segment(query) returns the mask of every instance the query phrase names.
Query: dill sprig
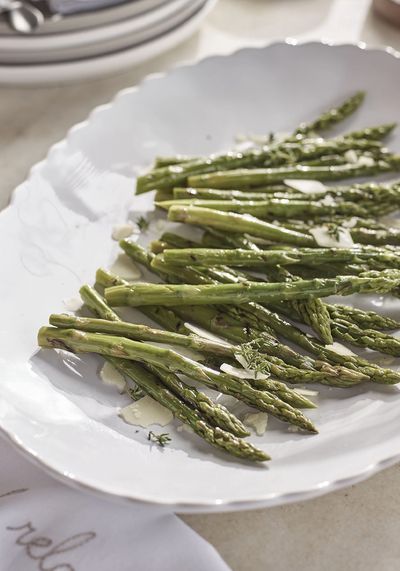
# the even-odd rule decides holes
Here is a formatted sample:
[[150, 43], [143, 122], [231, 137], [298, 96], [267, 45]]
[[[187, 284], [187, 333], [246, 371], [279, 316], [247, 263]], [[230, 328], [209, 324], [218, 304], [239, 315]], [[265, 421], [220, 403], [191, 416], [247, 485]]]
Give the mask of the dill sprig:
[[133, 399], [131, 400], [136, 401], [144, 397], [145, 395], [145, 393], [138, 387], [134, 387], [136, 388], [128, 388], [128, 392], [129, 396]]
[[148, 436], [148, 440], [152, 442], [156, 443], [161, 447], [165, 447], [165, 445], [170, 443], [171, 441], [171, 437], [170, 439], [169, 433], [155, 434], [154, 432], [150, 431], [149, 430]]
[[257, 338], [249, 342], [241, 345], [236, 349], [236, 354], [244, 358], [246, 364], [246, 368], [255, 371], [257, 378], [257, 374], [270, 375], [270, 368], [268, 362], [258, 350], [260, 346], [261, 341]]
[[342, 227], [337, 224], [333, 223], [329, 223], [326, 225], [328, 234], [338, 241], [340, 240], [340, 234], [342, 231]]
[[136, 222], [137, 225], [140, 230], [144, 232], [148, 229], [150, 224], [149, 220], [144, 217], [145, 216], [140, 216]]

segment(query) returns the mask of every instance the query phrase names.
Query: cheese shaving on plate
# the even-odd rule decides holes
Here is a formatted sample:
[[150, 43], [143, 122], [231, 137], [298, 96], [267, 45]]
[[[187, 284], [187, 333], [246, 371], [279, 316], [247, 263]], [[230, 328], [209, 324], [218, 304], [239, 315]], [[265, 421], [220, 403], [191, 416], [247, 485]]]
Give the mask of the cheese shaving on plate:
[[347, 356], [356, 356], [356, 354], [348, 348], [341, 344], [342, 343], [334, 342], [333, 344], [327, 345], [326, 344], [325, 348], [331, 350], [340, 355]]
[[249, 413], [245, 415], [243, 419], [243, 423], [247, 426], [255, 430], [255, 431], [258, 436], [262, 436], [265, 432], [267, 427], [268, 421], [268, 414], [263, 412], [257, 413]]
[[100, 377], [104, 383], [108, 385], [112, 385], [116, 386], [120, 393], [124, 392], [126, 386], [126, 382], [124, 377], [110, 362], [106, 362], [101, 369], [99, 373]]
[[322, 247], [350, 248], [354, 247], [354, 242], [352, 238], [349, 230], [345, 228], [338, 228], [338, 238], [331, 234], [326, 226], [317, 226], [310, 229], [309, 232], [314, 238], [317, 244]]
[[362, 155], [364, 156], [359, 157], [359, 158], [356, 164], [358, 165], [356, 166], [373, 166], [376, 164], [374, 159], [372, 157], [366, 156]]
[[224, 363], [220, 366], [220, 370], [225, 373], [242, 379], [263, 380], [267, 379], [269, 376], [251, 369], [245, 368], [240, 368], [234, 367], [226, 363]]
[[344, 157], [348, 163], [353, 164], [357, 163], [359, 158], [355, 150], [354, 149], [350, 149], [344, 153]]
[[139, 400], [121, 409], [119, 413], [123, 420], [129, 424], [138, 425], [146, 428], [151, 425], [156, 424], [161, 426], [165, 426], [173, 420], [173, 415], [171, 411], [153, 399], [149, 396], [145, 396]]
[[285, 179], [284, 182], [285, 185], [293, 189], [306, 194], [321, 193], [325, 193], [328, 189], [328, 187], [319, 181], [315, 180], [297, 179]]
[[129, 223], [120, 224], [113, 227], [112, 234], [112, 238], [117, 241], [128, 237], [132, 235], [134, 231], [134, 227], [133, 224], [128, 222]]

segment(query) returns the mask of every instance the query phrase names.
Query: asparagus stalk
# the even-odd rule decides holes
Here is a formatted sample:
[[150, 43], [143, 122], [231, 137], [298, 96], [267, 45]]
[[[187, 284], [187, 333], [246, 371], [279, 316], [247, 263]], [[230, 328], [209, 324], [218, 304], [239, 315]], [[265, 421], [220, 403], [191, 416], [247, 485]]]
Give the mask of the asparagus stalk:
[[356, 111], [364, 100], [366, 92], [360, 91], [349, 98], [345, 100], [342, 104], [337, 107], [332, 108], [327, 111], [322, 113], [317, 119], [308, 123], [304, 122], [296, 129], [295, 134], [306, 134], [310, 132], [324, 130], [328, 129], [340, 122]]
[[179, 155], [165, 156], [160, 156], [156, 157], [154, 165], [156, 169], [157, 168], [168, 166], [175, 165], [193, 160], [193, 157], [192, 157], [185, 155], [181, 155], [177, 154]]
[[397, 124], [393, 122], [394, 123], [390, 123], [369, 127], [357, 131], [353, 131], [344, 137], [348, 137], [352, 139], [366, 139], [379, 140], [384, 138], [391, 133]]
[[[334, 387], [347, 388], [366, 380], [368, 377], [353, 375], [343, 375], [339, 367], [335, 368], [326, 364], [323, 369], [318, 370], [305, 368], [301, 368], [288, 364], [282, 359], [276, 356], [270, 355], [266, 356], [259, 344], [259, 339], [255, 339], [253, 342], [258, 349], [252, 350], [252, 342], [248, 343], [249, 348], [245, 350], [245, 345], [240, 348], [246, 356], [248, 368], [261, 373], [268, 373], [286, 382], [293, 384], [299, 384], [318, 383]], [[265, 381], [257, 381], [256, 388], [263, 390], [269, 390], [264, 386]], [[281, 393], [280, 398], [295, 406], [293, 403], [285, 399]], [[298, 408], [304, 408], [304, 406], [297, 405]]]
[[303, 248], [259, 250], [235, 249], [199, 248], [167, 249], [159, 256], [167, 263], [177, 266], [186, 266], [190, 264], [194, 266], [218, 266], [225, 265], [233, 267], [263, 267], [293, 265], [298, 264], [312, 266], [317, 266], [322, 264], [335, 262], [358, 264], [368, 263], [372, 261], [380, 262], [384, 267], [396, 269], [400, 268], [398, 253], [380, 248], [353, 247], [355, 248]]
[[398, 357], [400, 354], [400, 343], [399, 339], [385, 333], [380, 332], [373, 329], [363, 329], [345, 319], [334, 319], [332, 322], [332, 330], [334, 337], [360, 347], [365, 347], [384, 353]]
[[185, 185], [188, 179], [192, 176], [223, 170], [243, 168], [243, 167], [252, 168], [265, 165], [274, 166], [293, 163], [334, 154], [344, 154], [347, 150], [376, 151], [381, 150], [381, 143], [370, 139], [355, 139], [339, 137], [328, 141], [319, 139], [313, 140], [289, 140], [276, 145], [267, 145], [260, 148], [254, 148], [244, 152], [231, 152], [220, 155], [214, 155], [204, 158], [198, 158], [154, 169], [137, 179], [136, 193], [140, 194], [152, 190], [169, 190], [178, 185]]
[[[350, 132], [344, 135], [344, 138], [351, 139], [358, 139], [379, 140], [385, 138], [396, 127], [396, 123], [390, 123], [369, 127], [356, 131]], [[179, 164], [195, 160], [197, 157], [182, 155], [175, 155], [173, 156], [160, 156], [155, 159], [155, 168]], [[331, 118], [336, 117], [336, 118], [340, 117], [339, 121], [346, 117], [340, 114], [333, 113], [331, 109]], [[298, 133], [300, 126], [296, 132], [294, 133]], [[265, 143], [268, 141], [265, 138]], [[312, 128], [311, 132], [315, 130]]]
[[105, 289], [106, 302], [113, 306], [125, 306], [138, 307], [159, 304], [163, 306], [170, 307], [185, 305], [241, 304], [251, 302], [269, 303], [278, 301], [294, 299], [306, 299], [312, 297], [323, 297], [339, 293], [336, 280], [320, 279], [316, 280], [307, 280], [292, 284], [250, 282], [244, 283], [213, 285], [200, 285], [194, 286], [186, 284], [178, 285], [156, 284], [140, 284], [128, 286], [117, 286]]
[[400, 230], [395, 228], [390, 228], [386, 230], [381, 230], [359, 227], [355, 227], [350, 230], [352, 239], [357, 243], [361, 244], [381, 246], [393, 245], [400, 246]]
[[300, 280], [293, 283], [279, 283], [249, 282], [230, 284], [183, 285], [153, 284], [136, 284], [128, 286], [116, 286], [106, 289], [105, 294], [107, 302], [112, 306], [130, 306], [134, 307], [159, 304], [164, 306], [224, 304], [238, 305], [249, 302], [271, 303], [285, 300], [318, 298], [333, 295], [350, 295], [354, 293], [387, 293], [400, 284], [400, 270], [387, 270], [380, 272], [365, 272], [357, 276], [340, 276], [335, 279], [328, 279]]
[[267, 412], [285, 422], [292, 423], [307, 431], [316, 433], [317, 431], [310, 420], [305, 417], [301, 412], [272, 394], [252, 388], [248, 383], [229, 375], [217, 372], [171, 350], [124, 338], [97, 333], [89, 333], [72, 329], [60, 329], [49, 327], [43, 327], [39, 330], [38, 342], [41, 347], [52, 348], [61, 348], [68, 351], [77, 352], [92, 352], [108, 356], [137, 361], [144, 364], [148, 363], [171, 372], [183, 373], [213, 389], [235, 397], [250, 405]]
[[117, 322], [113, 322], [103, 319], [98, 319], [72, 316], [68, 314], [52, 314], [49, 319], [49, 323], [54, 326], [59, 328], [76, 329], [83, 331], [97, 333], [102, 333], [120, 336], [137, 341], [148, 341], [168, 344], [185, 347], [204, 353], [225, 357], [230, 357], [234, 356], [234, 347], [218, 340], [218, 342], [192, 335], [186, 335], [152, 328], [145, 325], [135, 324], [121, 321]]
[[345, 320], [353, 323], [363, 329], [385, 330], [386, 329], [396, 329], [400, 328], [400, 322], [397, 321], [386, 316], [383, 316], [373, 311], [366, 311], [353, 307], [336, 304], [325, 304], [333, 320], [334, 319]]
[[194, 207], [186, 207], [172, 206], [168, 212], [168, 219], [175, 222], [183, 222], [189, 224], [211, 227], [219, 230], [236, 233], [246, 233], [269, 240], [303, 246], [311, 246], [315, 245], [315, 241], [313, 237], [299, 232], [288, 230], [273, 224], [263, 221], [251, 216], [217, 211], [210, 209]]
[[[330, 344], [333, 342], [331, 327], [331, 320], [330, 315], [324, 303], [321, 299], [311, 299], [309, 300], [296, 300], [291, 302], [291, 304], [309, 326], [313, 328], [313, 329], [325, 343]], [[294, 276], [290, 275], [290, 279], [286, 280], [289, 282], [299, 280]]]
[[277, 199], [273, 198], [269, 200], [199, 200], [195, 199], [179, 200], [170, 200], [156, 203], [157, 206], [168, 211], [172, 207], [195, 207], [211, 209], [219, 211], [230, 212], [255, 216], [262, 219], [275, 218], [303, 218], [340, 215], [351, 216], [367, 216], [368, 212], [363, 206], [349, 202], [340, 202], [332, 204], [327, 204], [322, 201], [297, 200]]
[[378, 161], [371, 165], [344, 165], [321, 167], [311, 167], [298, 164], [274, 168], [262, 168], [252, 169], [240, 168], [233, 170], [218, 171], [206, 174], [193, 175], [188, 178], [188, 185], [195, 187], [199, 187], [227, 189], [249, 187], [272, 183], [279, 183], [287, 179], [307, 179], [328, 180], [332, 181], [356, 177], [363, 177], [388, 172], [394, 172], [400, 170], [400, 156], [394, 155]]
[[[284, 185], [276, 186], [273, 185], [266, 187], [261, 191], [257, 188], [253, 191], [245, 190], [229, 190], [206, 188], [194, 188], [178, 187], [173, 189], [173, 196], [174, 200], [189, 199], [228, 200], [232, 199], [241, 200], [268, 200], [278, 194], [284, 194], [285, 196], [289, 196], [291, 192], [290, 188]], [[297, 194], [294, 189], [292, 192]]]
[[[251, 190], [235, 190], [200, 188], [180, 188], [174, 189], [173, 200], [186, 199], [198, 199], [218, 202], [227, 200], [244, 201], [255, 201], [259, 202], [275, 200], [281, 201], [305, 201], [312, 203], [321, 201], [321, 197], [329, 196], [335, 199], [336, 203], [357, 203], [359, 207], [378, 215], [386, 213], [397, 208], [400, 203], [399, 183], [395, 183], [391, 185], [370, 183], [348, 186], [330, 187], [326, 189], [325, 193], [312, 193], [305, 195], [287, 186], [271, 187], [265, 187], [262, 192], [258, 187]], [[318, 216], [322, 221], [332, 222], [332, 216]], [[365, 225], [366, 218], [364, 215], [361, 219], [361, 226]], [[300, 231], [302, 224], [307, 230], [306, 223], [298, 221]], [[346, 211], [346, 205], [344, 205], [337, 212]], [[335, 219], [343, 216], [338, 214]], [[298, 222], [291, 221], [292, 225]], [[378, 228], [385, 230], [387, 228]]]

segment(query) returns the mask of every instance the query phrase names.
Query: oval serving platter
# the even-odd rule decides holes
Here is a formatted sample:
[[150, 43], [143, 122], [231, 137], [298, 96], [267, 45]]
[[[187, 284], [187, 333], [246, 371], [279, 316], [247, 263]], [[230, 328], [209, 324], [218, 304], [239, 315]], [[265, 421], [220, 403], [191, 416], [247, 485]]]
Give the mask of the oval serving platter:
[[[51, 312], [66, 311], [64, 300], [76, 296], [82, 283], [92, 283], [97, 266], [110, 267], [118, 253], [118, 244], [110, 238], [114, 225], [146, 215], [152, 220], [149, 230], [138, 237], [143, 245], [158, 236], [168, 223], [153, 211], [151, 195], [134, 196], [134, 176], [151, 163], [155, 155], [180, 153], [201, 154], [229, 148], [236, 134], [288, 130], [360, 89], [368, 91], [364, 106], [341, 127], [348, 129], [399, 119], [400, 57], [393, 50], [366, 50], [365, 46], [279, 43], [260, 49], [243, 49], [229, 56], [212, 57], [191, 66], [177, 68], [167, 74], [150, 78], [137, 88], [124, 90], [109, 104], [96, 108], [87, 121], [72, 128], [65, 139], [51, 148], [46, 159], [33, 168], [28, 179], [14, 192], [10, 206], [0, 213], [0, 240], [3, 245], [0, 296], [2, 303], [0, 371], [0, 425], [2, 434], [48, 471], [69, 484], [122, 499], [162, 504], [180, 511], [205, 511], [254, 508], [305, 499], [357, 482], [400, 459], [400, 396], [398, 388], [366, 387], [351, 390], [319, 389], [318, 408], [309, 413], [321, 432], [315, 437], [291, 432], [272, 420], [264, 436], [251, 439], [274, 458], [267, 466], [250, 466], [218, 453], [189, 432], [177, 430], [177, 423], [167, 427], [173, 441], [163, 449], [148, 444], [146, 430], [126, 424], [118, 415], [119, 408], [129, 403], [129, 398], [99, 381], [100, 359], [37, 350], [36, 333]], [[400, 302], [390, 298], [384, 300], [371, 296], [368, 303], [380, 306], [380, 311], [399, 317]], [[400, 150], [400, 135], [394, 132], [389, 147]]]

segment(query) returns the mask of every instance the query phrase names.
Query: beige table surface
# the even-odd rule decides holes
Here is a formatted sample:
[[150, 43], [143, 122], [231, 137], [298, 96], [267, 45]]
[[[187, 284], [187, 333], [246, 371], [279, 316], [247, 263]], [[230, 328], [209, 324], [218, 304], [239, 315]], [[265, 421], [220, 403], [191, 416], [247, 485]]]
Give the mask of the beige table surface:
[[[338, 41], [363, 41], [372, 45], [391, 45], [400, 50], [400, 32], [375, 18], [370, 12], [370, 0], [220, 0], [198, 33], [190, 40], [164, 55], [130, 71], [94, 82], [66, 86], [22, 89], [0, 88], [0, 208], [6, 206], [13, 190], [25, 177], [31, 165], [44, 157], [49, 146], [62, 138], [69, 127], [85, 118], [92, 108], [107, 101], [120, 89], [137, 83], [148, 73], [164, 70], [180, 62], [195, 60], [209, 54], [230, 52], [245, 45], [261, 45], [270, 40], [291, 37], [302, 39], [328, 39]], [[400, 466], [396, 466], [356, 486], [311, 501], [263, 510], [225, 514], [184, 516], [184, 520], [214, 545], [234, 571], [264, 570], [351, 571], [399, 571], [400, 564]]]

